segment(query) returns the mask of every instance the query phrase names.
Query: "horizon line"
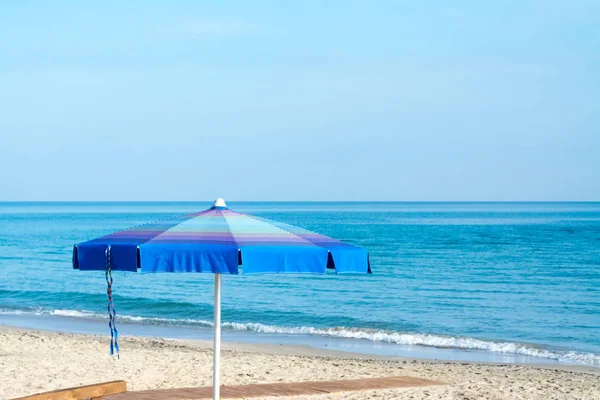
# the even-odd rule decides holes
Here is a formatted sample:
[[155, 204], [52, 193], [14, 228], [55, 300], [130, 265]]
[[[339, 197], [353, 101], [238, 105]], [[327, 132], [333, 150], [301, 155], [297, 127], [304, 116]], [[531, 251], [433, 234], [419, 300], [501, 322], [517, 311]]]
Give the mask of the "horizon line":
[[[227, 200], [228, 203], [600, 203], [600, 200], [231, 200]], [[83, 204], [104, 203], [167, 203], [212, 203], [214, 200], [0, 200], [0, 204], [14, 204], [19, 203], [42, 204], [79, 203]]]

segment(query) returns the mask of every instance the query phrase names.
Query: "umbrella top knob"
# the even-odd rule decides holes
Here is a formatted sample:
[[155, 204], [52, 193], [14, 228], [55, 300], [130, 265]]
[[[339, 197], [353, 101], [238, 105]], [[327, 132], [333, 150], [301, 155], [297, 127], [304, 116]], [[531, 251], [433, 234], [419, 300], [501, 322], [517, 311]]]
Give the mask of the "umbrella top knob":
[[218, 198], [214, 201], [213, 206], [215, 208], [227, 208], [225, 201], [221, 198]]

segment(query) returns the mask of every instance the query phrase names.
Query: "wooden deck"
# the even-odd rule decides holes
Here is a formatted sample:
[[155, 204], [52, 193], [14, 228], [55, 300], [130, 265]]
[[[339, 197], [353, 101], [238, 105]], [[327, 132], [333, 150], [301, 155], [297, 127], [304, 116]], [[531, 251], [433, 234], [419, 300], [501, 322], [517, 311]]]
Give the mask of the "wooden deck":
[[126, 382], [121, 380], [119, 381], [115, 381], [64, 389], [41, 393], [12, 400], [63, 400], [100, 399], [107, 395], [126, 392]]
[[[380, 389], [386, 389], [440, 385], [441, 383], [425, 379], [399, 376], [399, 377], [374, 378], [347, 380], [282, 383], [221, 386], [221, 399], [237, 399], [257, 397], [281, 396], [309, 395]], [[188, 400], [212, 399], [212, 387], [198, 387], [196, 388], [184, 388], [137, 391], [103, 397], [107, 400]]]

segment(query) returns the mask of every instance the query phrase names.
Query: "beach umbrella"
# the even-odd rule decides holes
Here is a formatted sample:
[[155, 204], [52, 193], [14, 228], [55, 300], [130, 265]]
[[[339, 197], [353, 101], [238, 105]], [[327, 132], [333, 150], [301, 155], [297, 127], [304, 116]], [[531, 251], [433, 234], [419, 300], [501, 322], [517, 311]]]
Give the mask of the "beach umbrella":
[[126, 271], [148, 273], [160, 273], [164, 272], [183, 273], [193, 272], [214, 274], [214, 358], [213, 381], [214, 399], [219, 399], [221, 312], [221, 274], [273, 274], [280, 273], [303, 274], [324, 274], [328, 268], [339, 274], [354, 273], [364, 274], [371, 273], [368, 252], [361, 248], [294, 226], [236, 212], [228, 208], [222, 199], [217, 199], [209, 209], [196, 213], [181, 215], [135, 227], [75, 245], [73, 251], [73, 268], [83, 271], [100, 270], [105, 272], [107, 283], [109, 322], [111, 333], [111, 355], [115, 349], [118, 353], [118, 334], [114, 325], [115, 312], [112, 300], [112, 271]]

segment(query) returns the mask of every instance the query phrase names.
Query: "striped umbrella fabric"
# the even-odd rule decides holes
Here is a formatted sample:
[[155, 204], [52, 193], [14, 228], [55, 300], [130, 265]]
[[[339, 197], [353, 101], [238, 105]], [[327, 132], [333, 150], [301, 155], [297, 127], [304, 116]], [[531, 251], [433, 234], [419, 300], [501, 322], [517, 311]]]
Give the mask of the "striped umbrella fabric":
[[73, 261], [74, 268], [82, 270], [105, 270], [107, 266], [107, 249], [110, 245], [110, 270], [139, 271], [145, 273], [172, 272], [202, 272], [222, 274], [297, 273], [324, 274], [327, 268], [333, 269], [338, 273], [370, 273], [368, 254], [366, 250], [298, 227], [236, 212], [223, 206], [214, 206], [202, 212], [178, 216], [139, 226], [75, 245]]

